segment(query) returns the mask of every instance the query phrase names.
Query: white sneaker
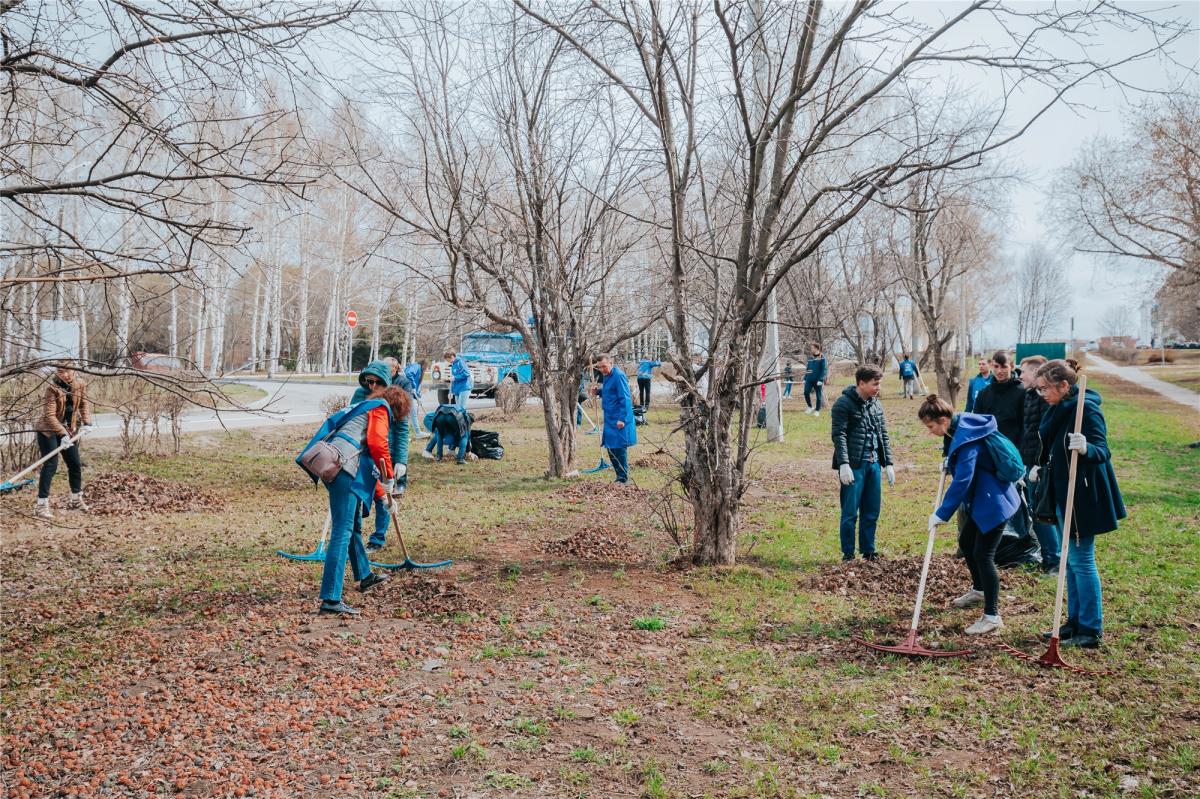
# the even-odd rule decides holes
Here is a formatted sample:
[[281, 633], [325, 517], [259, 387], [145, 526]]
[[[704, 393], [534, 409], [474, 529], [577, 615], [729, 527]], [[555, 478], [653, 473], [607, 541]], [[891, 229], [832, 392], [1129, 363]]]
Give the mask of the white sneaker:
[[983, 592], [972, 588], [964, 594], [956, 599], [952, 600], [952, 604], [956, 607], [961, 608], [965, 608], [977, 605], [982, 604], [984, 600], [984, 596]]
[[48, 520], [53, 518], [48, 499], [43, 499], [39, 498], [35, 502], [33, 517], [37, 519]]
[[965, 633], [969, 635], [984, 635], [998, 632], [1005, 627], [999, 615], [990, 616], [984, 613], [979, 620], [965, 629]]
[[67, 505], [68, 509], [86, 512], [89, 510], [82, 497], [82, 492], [78, 493], [71, 493], [68, 500]]
[[420, 456], [428, 460], [434, 460], [434, 455], [430, 452], [426, 450], [422, 450]]
[[810, 407], [806, 409], [805, 414], [808, 415], [812, 415], [814, 412], [813, 408]]
[[819, 410], [814, 412], [814, 418], [815, 418], [819, 417], [821, 412]]

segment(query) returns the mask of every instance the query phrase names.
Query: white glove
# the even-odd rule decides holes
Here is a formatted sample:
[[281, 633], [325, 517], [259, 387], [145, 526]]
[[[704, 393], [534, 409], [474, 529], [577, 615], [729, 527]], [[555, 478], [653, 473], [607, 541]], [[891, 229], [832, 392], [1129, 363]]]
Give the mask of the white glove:
[[928, 528], [931, 532], [937, 525], [944, 524], [949, 520], [944, 520], [939, 517], [935, 511], [930, 516], [928, 520]]
[[78, 433], [79, 436], [86, 435], [93, 433], [95, 429], [92, 424], [89, 423], [82, 426]]
[[819, 387], [823, 387], [824, 384], [823, 381], [819, 381], [815, 384]]
[[405, 476], [407, 472], [407, 468], [406, 464], [400, 463], [402, 464], [393, 464], [393, 478], [399, 478]]
[[394, 489], [395, 485], [395, 480], [383, 480], [382, 483], [385, 495], [391, 495]]
[[1068, 438], [1067, 450], [1074, 451], [1084, 455], [1086, 454], [1088, 445], [1086, 437], [1081, 433], [1069, 433]]
[[895, 483], [895, 473], [894, 466], [890, 465], [885, 467], [885, 473], [886, 477], [889, 487], [893, 487]]
[[842, 485], [851, 485], [855, 480], [853, 471], [848, 464], [844, 464], [839, 467], [839, 478]]
[[1033, 483], [1037, 482], [1039, 478], [1040, 470], [1040, 466], [1035, 465], [1029, 468], [1027, 477], [1029, 483]]

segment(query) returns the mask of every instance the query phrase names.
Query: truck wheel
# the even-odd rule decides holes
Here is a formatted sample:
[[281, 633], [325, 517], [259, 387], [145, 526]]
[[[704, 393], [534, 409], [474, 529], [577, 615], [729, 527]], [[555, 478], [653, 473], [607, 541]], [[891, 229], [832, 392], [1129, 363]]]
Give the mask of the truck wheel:
[[439, 404], [445, 405], [450, 403], [450, 393], [448, 389], [438, 389], [438, 398]]

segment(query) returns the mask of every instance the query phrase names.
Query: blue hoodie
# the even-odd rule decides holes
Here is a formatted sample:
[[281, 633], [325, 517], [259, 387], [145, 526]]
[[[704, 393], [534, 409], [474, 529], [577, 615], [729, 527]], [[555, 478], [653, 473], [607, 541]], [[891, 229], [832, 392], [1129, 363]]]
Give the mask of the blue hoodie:
[[968, 391], [965, 408], [966, 412], [973, 412], [975, 401], [979, 393], [987, 386], [993, 382], [993, 376], [989, 373], [986, 377], [978, 374], [970, 379], [968, 386]]
[[403, 371], [407, 377], [411, 385], [411, 392], [415, 398], [421, 398], [420, 386], [423, 376], [421, 364], [417, 362], [413, 362], [406, 365]]
[[452, 381], [450, 391], [457, 397], [462, 391], [469, 391], [472, 384], [471, 374], [462, 357], [458, 355], [451, 365], [451, 369]]
[[948, 521], [961, 504], [982, 532], [989, 532], [1011, 518], [1020, 509], [1020, 500], [1015, 484], [1002, 482], [996, 477], [994, 463], [983, 439], [997, 429], [995, 417], [963, 412], [954, 417], [948, 448], [948, 463], [953, 479], [937, 512], [937, 517]]

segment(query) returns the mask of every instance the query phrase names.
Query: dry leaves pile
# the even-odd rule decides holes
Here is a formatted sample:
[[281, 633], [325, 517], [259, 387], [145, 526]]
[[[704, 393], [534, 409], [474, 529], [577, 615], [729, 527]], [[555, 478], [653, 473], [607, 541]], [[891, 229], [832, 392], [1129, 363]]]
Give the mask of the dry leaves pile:
[[144, 475], [130, 472], [105, 472], [90, 480], [85, 488], [85, 498], [91, 512], [101, 515], [129, 515], [136, 516], [149, 513], [176, 512], [193, 512], [220, 509], [221, 502], [212, 494], [183, 484], [168, 482]]
[[458, 586], [444, 579], [417, 572], [399, 571], [394, 575], [390, 584], [386, 584], [388, 597], [397, 599], [398, 606], [397, 614], [404, 618], [415, 617], [425, 617], [477, 611], [481, 608], [481, 603]]
[[566, 539], [548, 542], [542, 546], [546, 553], [559, 557], [568, 557], [593, 561], [635, 562], [638, 558], [628, 543], [610, 532], [600, 528], [587, 527], [579, 530]]
[[[898, 597], [908, 599], [915, 596], [922, 563], [921, 558], [881, 559], [875, 561], [857, 560], [826, 565], [807, 581], [807, 588], [837, 595], [889, 599]], [[931, 561], [928, 580], [927, 596], [931, 600], [956, 596], [970, 579], [965, 564], [951, 555], [935, 555]]]

